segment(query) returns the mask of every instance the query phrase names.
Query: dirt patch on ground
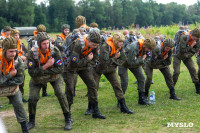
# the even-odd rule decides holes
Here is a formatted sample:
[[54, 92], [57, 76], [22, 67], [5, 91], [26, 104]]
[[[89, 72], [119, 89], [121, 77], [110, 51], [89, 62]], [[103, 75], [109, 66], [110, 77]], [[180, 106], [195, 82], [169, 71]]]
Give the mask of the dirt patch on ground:
[[0, 116], [3, 120], [4, 119], [7, 117], [15, 116], [14, 111], [12, 110], [8, 110], [10, 111], [4, 111], [0, 112]]

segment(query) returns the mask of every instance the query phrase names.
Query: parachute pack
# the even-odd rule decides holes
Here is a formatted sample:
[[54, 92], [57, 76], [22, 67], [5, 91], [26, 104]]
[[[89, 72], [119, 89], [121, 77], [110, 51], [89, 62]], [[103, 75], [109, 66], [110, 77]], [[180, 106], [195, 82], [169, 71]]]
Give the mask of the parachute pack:
[[85, 42], [83, 38], [83, 34], [82, 36], [78, 31], [77, 33], [73, 33], [68, 36], [65, 41], [63, 45], [64, 46], [64, 50], [65, 58], [64, 56], [63, 61], [65, 65], [68, 64], [68, 63], [70, 59], [69, 56], [70, 58], [71, 50], [71, 46], [75, 40], [79, 38], [80, 41], [83, 48], [85, 46]]
[[175, 35], [174, 40], [175, 44], [174, 42], [174, 47], [173, 54], [176, 55], [178, 53], [179, 49], [180, 36], [184, 34], [185, 35], [187, 35], [187, 44], [189, 41], [189, 37], [188, 32], [184, 30], [182, 30], [178, 31]]

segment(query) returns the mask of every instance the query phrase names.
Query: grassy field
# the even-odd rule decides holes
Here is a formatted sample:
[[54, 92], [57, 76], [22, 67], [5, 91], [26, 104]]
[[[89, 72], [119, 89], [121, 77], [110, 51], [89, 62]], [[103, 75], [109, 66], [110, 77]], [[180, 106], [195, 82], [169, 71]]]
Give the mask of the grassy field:
[[[200, 133], [200, 118], [199, 114], [200, 110], [200, 96], [195, 93], [195, 87], [191, 79], [188, 71], [182, 62], [181, 67], [181, 73], [178, 81], [175, 87], [177, 96], [183, 99], [180, 101], [174, 101], [169, 99], [169, 91], [166, 84], [163, 76], [159, 70], [154, 70], [154, 74], [153, 77], [154, 83], [151, 87], [151, 90], [154, 90], [156, 94], [156, 104], [151, 106], [144, 106], [138, 105], [138, 98], [137, 85], [133, 83], [137, 80], [130, 71], [129, 74], [129, 83], [127, 91], [125, 97], [127, 105], [131, 110], [135, 111], [135, 114], [130, 115], [121, 113], [119, 108], [116, 107], [117, 101], [115, 97], [114, 92], [109, 82], [105, 78], [103, 75], [101, 78], [100, 87], [98, 93], [99, 107], [102, 114], [106, 115], [107, 119], [104, 120], [94, 119], [90, 116], [85, 116], [84, 114], [87, 107], [87, 97], [85, 96], [87, 92], [87, 87], [79, 77], [76, 89], [76, 95], [74, 99], [74, 103], [72, 107], [72, 117], [74, 121], [73, 128], [70, 132], [73, 133], [87, 132], [102, 133], [112, 132], [113, 133], [120, 133], [125, 132], [130, 133], [159, 132], [157, 133], [173, 132], [196, 133]], [[67, 132], [63, 130], [64, 126], [64, 117], [57, 99], [54, 94], [53, 88], [48, 84], [47, 92], [51, 94], [51, 96], [40, 99], [37, 106], [36, 127], [29, 131], [32, 133], [58, 133]], [[16, 119], [14, 114], [12, 105], [8, 105], [8, 99], [4, 97], [0, 99], [0, 104], [4, 106], [0, 111], [0, 115], [3, 119], [9, 133], [21, 133], [21, 128]], [[167, 127], [168, 123], [172, 122], [179, 123], [187, 123], [185, 124], [193, 123], [193, 127]], [[28, 86], [30, 78], [26, 69], [25, 90], [25, 98], [28, 99], [29, 86]], [[24, 103], [27, 112], [28, 104]], [[196, 59], [194, 56], [193, 58], [196, 65]], [[170, 66], [173, 73], [172, 65]], [[55, 34], [50, 35], [55, 37]]]

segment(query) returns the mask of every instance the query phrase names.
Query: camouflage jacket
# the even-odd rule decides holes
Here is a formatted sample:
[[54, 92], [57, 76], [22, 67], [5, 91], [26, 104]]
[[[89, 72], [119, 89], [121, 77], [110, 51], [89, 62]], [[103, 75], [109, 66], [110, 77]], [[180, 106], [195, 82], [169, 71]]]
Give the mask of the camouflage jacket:
[[2, 75], [2, 73], [0, 73], [0, 86], [8, 86], [19, 85], [23, 83], [24, 79], [24, 64], [22, 60], [22, 59], [17, 57], [15, 60], [15, 69], [17, 70], [17, 74], [13, 77], [11, 77], [9, 73], [6, 75]]
[[62, 58], [63, 57], [65, 56], [64, 53], [64, 43], [65, 39], [64, 41], [60, 36], [57, 36], [56, 40], [54, 41], [54, 45], [60, 50]]
[[172, 49], [169, 53], [168, 51], [168, 58], [164, 59], [164, 57], [161, 53], [162, 51], [163, 50], [158, 47], [156, 47], [153, 51], [152, 49], [152, 54], [150, 60], [147, 64], [154, 69], [158, 69], [166, 67], [170, 65], [171, 64], [172, 54]]
[[42, 67], [44, 64], [39, 63], [39, 60], [37, 60], [33, 57], [35, 56], [33, 51], [31, 50], [29, 51], [28, 56], [28, 71], [30, 75], [36, 83], [37, 82], [42, 82], [40, 83], [54, 81], [60, 77], [57, 75], [62, 74], [63, 70], [63, 65], [62, 58], [60, 52], [58, 48], [54, 46], [54, 53], [52, 57], [56, 60], [55, 61], [53, 67], [49, 68], [45, 70], [44, 71]]
[[96, 65], [97, 61], [98, 61], [99, 49], [100, 48], [92, 49], [91, 51], [93, 54], [93, 58], [91, 61], [88, 56], [84, 55], [83, 54], [85, 46], [81, 41], [77, 39], [78, 40], [75, 40], [71, 46], [70, 60], [68, 64], [67, 69], [69, 69], [71, 71], [85, 70], [92, 66]]
[[108, 73], [116, 71], [117, 66], [121, 66], [126, 60], [126, 59], [123, 47], [120, 50], [120, 57], [118, 58], [114, 57], [116, 56], [111, 57], [110, 55], [111, 51], [111, 47], [106, 43], [102, 44], [104, 45], [101, 45], [100, 49], [99, 62], [97, 66], [96, 67], [96, 71], [99, 73]]
[[181, 35], [180, 38], [179, 47], [179, 51], [177, 55], [176, 56], [180, 59], [185, 60], [183, 59], [191, 58], [200, 48], [200, 43], [198, 40], [195, 46], [193, 47], [192, 47], [188, 45], [188, 41], [191, 41], [186, 39], [188, 38], [187, 35]]

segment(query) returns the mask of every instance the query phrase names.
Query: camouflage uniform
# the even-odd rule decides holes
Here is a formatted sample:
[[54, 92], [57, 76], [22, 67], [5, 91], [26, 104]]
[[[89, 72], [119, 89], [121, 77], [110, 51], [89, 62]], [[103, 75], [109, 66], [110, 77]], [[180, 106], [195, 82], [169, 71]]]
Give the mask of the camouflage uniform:
[[[41, 32], [46, 32], [46, 27], [42, 24], [41, 24], [37, 26], [37, 30], [35, 30], [33, 34], [34, 34], [34, 36], [29, 38], [27, 41], [28, 41], [28, 50], [30, 51], [33, 46], [34, 48], [35, 43], [37, 43], [36, 40], [37, 42], [36, 38], [37, 34]], [[47, 84], [43, 84], [42, 89], [42, 95], [43, 97], [48, 96], [50, 95], [46, 92], [47, 86]]]
[[[49, 82], [52, 86], [54, 90], [56, 97], [57, 97], [65, 117], [66, 125], [70, 126], [65, 130], [70, 130], [71, 128], [71, 119], [69, 111], [69, 108], [66, 96], [64, 92], [63, 91], [63, 82], [61, 74], [62, 74], [63, 70], [63, 64], [60, 52], [57, 47], [55, 47], [50, 50], [55, 52], [51, 55], [55, 60], [54, 65], [50, 68], [43, 70], [42, 66], [46, 64], [47, 63], [44, 64], [40, 63], [40, 55], [36, 55], [35, 50], [31, 51], [29, 51], [28, 58], [28, 71], [31, 77], [29, 84], [30, 89], [29, 92], [28, 108], [29, 110], [29, 124], [28, 128], [30, 129], [34, 127], [35, 125], [35, 121], [36, 109], [37, 103], [40, 97], [40, 90], [43, 86], [43, 84], [47, 84]], [[40, 48], [40, 43], [45, 40], [49, 40], [49, 36], [44, 32], [40, 32], [37, 36], [37, 41]], [[39, 56], [38, 58], [37, 60], [36, 56]], [[36, 49], [38, 48], [33, 48]]]
[[[13, 77], [11, 77], [11, 75], [9, 73], [4, 75], [5, 74], [1, 73], [1, 69], [0, 72], [0, 89], [1, 87], [14, 86], [19, 85], [23, 83], [24, 79], [24, 65], [22, 59], [18, 57], [15, 57], [14, 66], [17, 71], [16, 75]], [[26, 122], [28, 119], [22, 100], [22, 95], [20, 91], [18, 91], [15, 95], [12, 96], [8, 96], [8, 97], [14, 108], [14, 111], [17, 118], [17, 121], [21, 124], [22, 130], [24, 133], [28, 133], [27, 126], [26, 127]], [[12, 37], [7, 37], [3, 42], [3, 49], [2, 53], [3, 57], [2, 58], [6, 55], [6, 51], [9, 49], [15, 49], [17, 48], [17, 44], [16, 40]], [[0, 70], [1, 68], [1, 63], [5, 64], [2, 62], [0, 62]]]
[[[75, 80], [77, 78], [77, 74], [78, 74], [87, 86], [88, 90], [88, 100], [91, 104], [94, 111], [93, 112], [93, 118], [96, 118], [105, 119], [105, 116], [101, 115], [99, 111], [98, 106], [97, 94], [96, 85], [92, 72], [91, 65], [96, 62], [96, 61], [98, 54], [98, 48], [94, 49], [92, 49], [86, 45], [89, 42], [86, 40], [89, 40], [94, 43], [98, 44], [100, 39], [100, 35], [99, 33], [95, 31], [90, 31], [87, 37], [76, 39], [71, 46], [70, 58], [67, 69], [66, 69], [64, 74], [63, 72], [63, 76], [66, 84], [66, 93], [69, 105], [70, 107], [73, 103], [73, 96], [74, 92]], [[91, 52], [93, 53], [93, 57], [92, 61], [90, 60], [88, 56]]]
[[174, 51], [176, 52], [174, 53], [178, 52], [174, 55], [173, 62], [173, 70], [174, 68], [173, 79], [174, 85], [175, 85], [178, 79], [178, 77], [180, 73], [180, 65], [182, 60], [184, 64], [185, 64], [188, 69], [193, 82], [195, 85], [196, 89], [196, 93], [200, 94], [200, 85], [198, 76], [196, 72], [196, 67], [195, 69], [194, 63], [192, 59], [192, 56], [199, 50], [200, 46], [200, 45], [199, 41], [197, 41], [195, 46], [193, 47], [190, 46], [190, 43], [194, 42], [193, 41], [191, 38], [191, 36], [196, 36], [194, 37], [200, 38], [200, 33], [199, 29], [195, 28], [194, 30], [190, 32], [190, 35], [181, 35], [180, 38], [179, 47], [178, 51]]
[[154, 48], [156, 44], [154, 39], [148, 39], [144, 40], [140, 39], [137, 41], [131, 42], [124, 48], [127, 49], [128, 47], [132, 47], [129, 49], [132, 51], [128, 51], [126, 50], [127, 55], [127, 59], [123, 66], [120, 66], [118, 72], [119, 75], [121, 80], [121, 84], [124, 94], [125, 94], [128, 84], [128, 74], [127, 69], [128, 69], [133, 73], [137, 80], [138, 84], [138, 90], [139, 98], [138, 103], [142, 105], [144, 105], [149, 104], [146, 99], [145, 96], [145, 77], [142, 70], [142, 65], [144, 65], [144, 63], [148, 61], [149, 58], [146, 58], [144, 61], [142, 56], [147, 52], [143, 50], [146, 48], [149, 48], [150, 50]]
[[[114, 92], [119, 104], [121, 112], [133, 114], [134, 112], [128, 109], [128, 108], [126, 105], [123, 92], [120, 84], [118, 78], [116, 70], [118, 65], [119, 66], [121, 65], [126, 61], [126, 57], [123, 48], [118, 48], [118, 46], [117, 46], [119, 42], [124, 42], [125, 36], [120, 33], [116, 34], [115, 33], [113, 37], [109, 37], [105, 43], [101, 46], [100, 50], [99, 63], [96, 67], [96, 71], [93, 71], [95, 80], [98, 86], [101, 75], [104, 74], [105, 76], [111, 84], [113, 88]], [[115, 57], [116, 52], [120, 52], [120, 54], [119, 58]]]
[[[174, 43], [175, 42], [171, 39], [166, 39], [162, 44], [161, 46], [157, 46], [152, 52], [152, 55], [150, 60], [145, 66], [145, 72], [147, 76], [147, 78], [145, 84], [145, 91], [146, 97], [148, 97], [149, 87], [150, 89], [153, 73], [153, 69], [159, 69], [163, 75], [165, 79], [167, 85], [170, 91], [170, 99], [179, 100], [181, 99], [177, 97], [175, 93], [173, 80], [172, 77], [169, 66], [171, 63], [172, 54], [172, 50], [168, 51], [170, 52], [165, 51], [165, 47], [169, 47], [172, 48]], [[168, 56], [165, 60], [164, 57], [165, 55], [169, 55]]]

